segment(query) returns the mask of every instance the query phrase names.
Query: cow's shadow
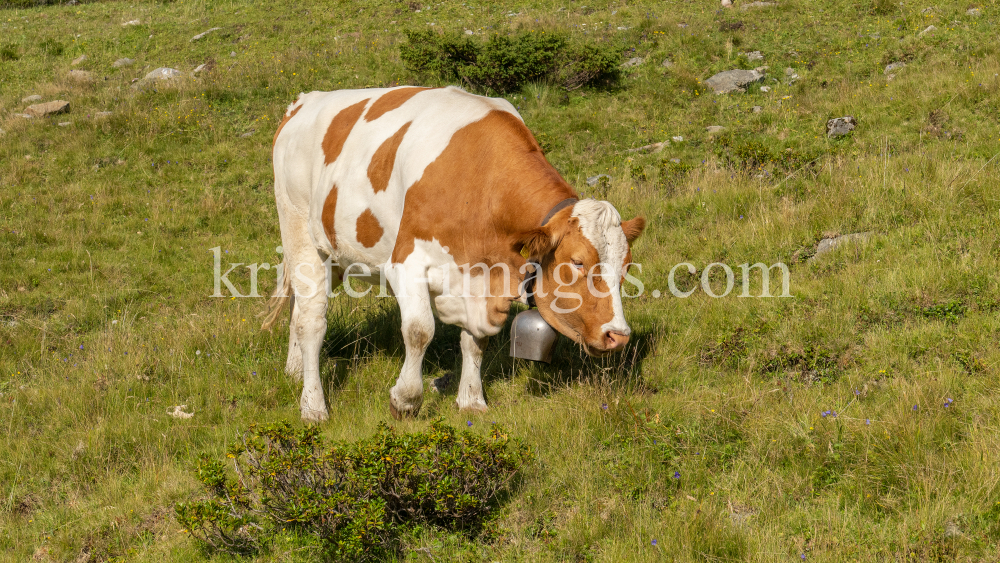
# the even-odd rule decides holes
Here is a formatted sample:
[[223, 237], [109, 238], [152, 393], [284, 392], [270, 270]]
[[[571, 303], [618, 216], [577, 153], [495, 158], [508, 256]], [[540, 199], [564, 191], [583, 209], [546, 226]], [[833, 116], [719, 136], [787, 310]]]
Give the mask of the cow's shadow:
[[[654, 348], [655, 336], [652, 330], [635, 329], [624, 352], [600, 358], [586, 356], [579, 345], [564, 337], [558, 337], [551, 364], [511, 358], [509, 354], [511, 325], [516, 314], [525, 309], [522, 305], [514, 305], [501, 332], [491, 338], [482, 363], [482, 375], [487, 396], [491, 382], [509, 380], [523, 371], [528, 375], [527, 391], [535, 395], [544, 396], [562, 387], [576, 383], [634, 387], [643, 385], [642, 365]], [[342, 388], [356, 368], [380, 355], [402, 360], [406, 354], [401, 335], [401, 316], [395, 299], [366, 297], [362, 299], [331, 301], [322, 355], [325, 359], [324, 379], [330, 388]], [[461, 370], [460, 328], [435, 321], [435, 334], [425, 356], [423, 370], [425, 376], [437, 377], [436, 384], [446, 394], [455, 392]]]

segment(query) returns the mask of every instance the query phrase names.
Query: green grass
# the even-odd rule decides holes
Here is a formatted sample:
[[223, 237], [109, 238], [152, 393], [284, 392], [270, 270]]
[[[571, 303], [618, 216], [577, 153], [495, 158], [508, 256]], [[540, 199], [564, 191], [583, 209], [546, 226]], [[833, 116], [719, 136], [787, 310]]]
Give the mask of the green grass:
[[[645, 59], [614, 91], [575, 90], [534, 83], [510, 98], [546, 148], [550, 160], [584, 196], [602, 192], [627, 217], [643, 213], [650, 223], [634, 250], [647, 289], [664, 289], [673, 264], [743, 263], [784, 261], [791, 266], [792, 299], [642, 297], [625, 303], [635, 341], [624, 354], [605, 361], [588, 360], [564, 340], [551, 367], [510, 360], [506, 336], [495, 337], [483, 362], [489, 413], [471, 417], [454, 412], [454, 394], [429, 391], [419, 420], [395, 424], [403, 430], [424, 429], [435, 416], [481, 430], [498, 420], [534, 449], [538, 457], [486, 536], [473, 539], [423, 528], [404, 539], [403, 561], [453, 561], [799, 561], [976, 561], [1000, 559], [1000, 349], [1000, 202], [996, 195], [1000, 146], [999, 3], [980, 1], [981, 16], [967, 16], [968, 3], [922, 3], [782, 1], [776, 8], [716, 11], [717, 3], [506, 1], [429, 4], [365, 1], [306, 6], [299, 3], [185, 2], [103, 3], [0, 10], [0, 429], [0, 558], [12, 561], [155, 561], [226, 560], [202, 551], [173, 519], [173, 505], [203, 495], [193, 473], [200, 454], [222, 458], [230, 442], [252, 422], [298, 421], [298, 387], [282, 374], [287, 330], [258, 331], [263, 299], [212, 299], [212, 247], [232, 262], [277, 262], [279, 238], [269, 159], [273, 129], [298, 92], [414, 83], [398, 57], [405, 29], [473, 30], [482, 34], [535, 30], [614, 38]], [[335, 440], [369, 437], [388, 414], [388, 391], [402, 363], [397, 307], [390, 299], [332, 301], [323, 365], [331, 416], [322, 432]], [[716, 97], [700, 83], [719, 70], [767, 65], [769, 91]], [[458, 330], [440, 326], [424, 365], [428, 380], [459, 369]], [[161, 65], [188, 71], [209, 61], [213, 68], [175, 88], [133, 91], [130, 81]], [[28, 94], [71, 101], [71, 113], [35, 121], [15, 117]], [[871, 231], [869, 240], [808, 262], [823, 236]], [[847, 139], [827, 140], [826, 119], [854, 115], [860, 125]], [[260, 561], [310, 560], [291, 538]], [[679, 135], [686, 139], [650, 156], [624, 151]], [[95, 72], [96, 82], [81, 85], [65, 77], [71, 67]], [[583, 180], [602, 172], [614, 177], [609, 186], [588, 188]], [[173, 420], [166, 412], [183, 403], [195, 417]], [[883, 66], [900, 60], [908, 65], [887, 82]], [[273, 271], [261, 273], [261, 294], [274, 287]], [[250, 274], [243, 268], [229, 278], [246, 289]], [[718, 140], [704, 133], [709, 124], [729, 128]], [[188, 38], [216, 25], [222, 29], [193, 44]], [[134, 67], [111, 68], [123, 56], [138, 60]], [[784, 68], [793, 67], [801, 79], [788, 86]], [[755, 50], [766, 58], [750, 64], [741, 53]], [[694, 279], [679, 269], [678, 284], [687, 288]]]

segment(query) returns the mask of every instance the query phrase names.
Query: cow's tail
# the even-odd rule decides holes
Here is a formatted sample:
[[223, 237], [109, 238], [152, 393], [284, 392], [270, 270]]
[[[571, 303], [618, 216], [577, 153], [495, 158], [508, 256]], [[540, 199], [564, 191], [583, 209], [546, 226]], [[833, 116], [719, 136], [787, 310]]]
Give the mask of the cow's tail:
[[267, 309], [264, 314], [266, 315], [261, 328], [270, 331], [276, 323], [284, 307], [291, 298], [291, 277], [286, 270], [282, 266], [282, 277], [274, 293], [269, 300], [267, 304]]

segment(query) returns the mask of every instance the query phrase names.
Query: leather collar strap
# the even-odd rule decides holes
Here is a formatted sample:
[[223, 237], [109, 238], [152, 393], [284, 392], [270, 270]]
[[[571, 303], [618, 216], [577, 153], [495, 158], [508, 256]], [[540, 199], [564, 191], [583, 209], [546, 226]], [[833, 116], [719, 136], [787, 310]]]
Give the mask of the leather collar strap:
[[557, 213], [563, 209], [567, 207], [575, 204], [578, 200], [577, 198], [567, 198], [556, 205], [548, 212], [541, 222], [541, 226], [543, 226]]
[[[527, 303], [531, 309], [536, 307], [534, 296], [534, 283], [538, 273], [537, 269], [532, 268], [532, 270], [526, 277], [524, 281], [523, 286], [527, 294]], [[548, 212], [541, 222], [542, 227], [558, 212], [565, 208], [575, 204], [579, 200], [576, 198], [567, 198], [556, 205]]]

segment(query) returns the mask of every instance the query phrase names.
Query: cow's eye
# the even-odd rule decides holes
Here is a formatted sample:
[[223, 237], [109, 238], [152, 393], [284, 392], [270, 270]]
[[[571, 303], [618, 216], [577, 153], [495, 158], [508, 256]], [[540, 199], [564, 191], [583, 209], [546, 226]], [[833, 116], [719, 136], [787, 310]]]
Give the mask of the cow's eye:
[[577, 268], [581, 270], [585, 269], [584, 268], [582, 261], [576, 260], [575, 259], [571, 261], [571, 262], [575, 268]]

